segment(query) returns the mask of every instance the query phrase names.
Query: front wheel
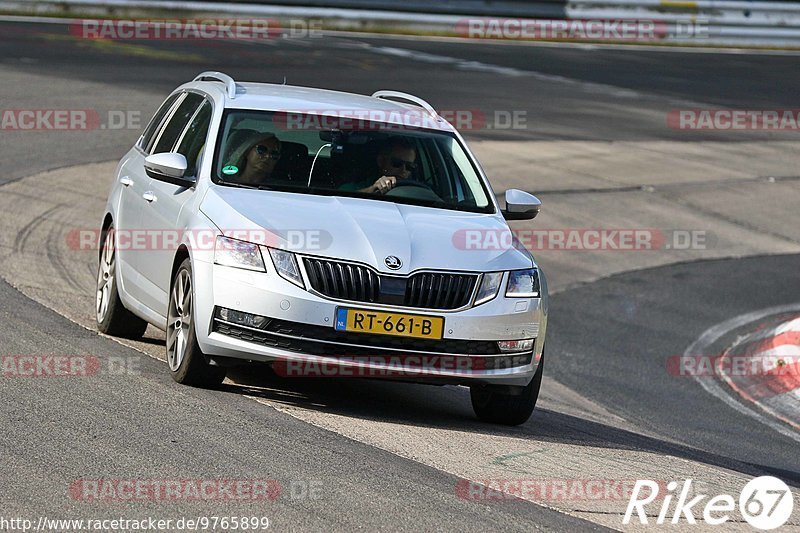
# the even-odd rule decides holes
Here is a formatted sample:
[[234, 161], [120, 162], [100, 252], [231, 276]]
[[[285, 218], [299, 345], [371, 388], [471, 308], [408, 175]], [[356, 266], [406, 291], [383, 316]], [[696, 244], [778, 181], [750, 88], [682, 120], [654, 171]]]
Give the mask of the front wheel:
[[116, 269], [115, 232], [112, 225], [102, 233], [102, 244], [98, 269], [96, 289], [96, 319], [98, 330], [108, 335], [132, 339], [137, 339], [143, 336], [147, 327], [148, 323], [127, 310], [120, 299], [116, 281]]
[[197, 342], [193, 318], [193, 280], [191, 263], [188, 258], [183, 261], [175, 275], [172, 285], [168, 311], [166, 351], [168, 364], [173, 378], [178, 383], [202, 387], [219, 385], [225, 379], [226, 371], [224, 367], [213, 366], [209, 365]]
[[526, 422], [531, 415], [537, 402], [542, 381], [544, 360], [543, 353], [537, 371], [529, 384], [521, 390], [521, 394], [508, 394], [504, 386], [480, 385], [474, 385], [470, 387], [473, 409], [478, 418], [485, 422], [514, 426]]

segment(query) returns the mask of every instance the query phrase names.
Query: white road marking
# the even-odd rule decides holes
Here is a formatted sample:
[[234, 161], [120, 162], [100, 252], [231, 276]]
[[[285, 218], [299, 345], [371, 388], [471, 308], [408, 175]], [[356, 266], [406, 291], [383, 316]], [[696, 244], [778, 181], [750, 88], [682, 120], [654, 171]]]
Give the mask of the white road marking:
[[374, 53], [396, 57], [400, 57], [432, 64], [448, 64], [460, 70], [479, 72], [485, 72], [514, 77], [531, 77], [537, 80], [567, 84], [582, 88], [589, 92], [607, 94], [622, 98], [637, 98], [645, 96], [640, 92], [611, 85], [580, 80], [558, 75], [544, 73], [532, 70], [507, 67], [476, 61], [400, 48], [381, 46], [375, 46], [365, 43], [359, 45], [350, 45], [355, 48], [361, 48]]
[[800, 332], [800, 318], [795, 319], [781, 324], [777, 327], [773, 329], [769, 329], [742, 336], [734, 345], [736, 346], [742, 343], [750, 343], [785, 333]]
[[752, 358], [757, 358], [777, 356], [800, 356], [800, 346], [791, 344], [784, 344], [753, 354]]

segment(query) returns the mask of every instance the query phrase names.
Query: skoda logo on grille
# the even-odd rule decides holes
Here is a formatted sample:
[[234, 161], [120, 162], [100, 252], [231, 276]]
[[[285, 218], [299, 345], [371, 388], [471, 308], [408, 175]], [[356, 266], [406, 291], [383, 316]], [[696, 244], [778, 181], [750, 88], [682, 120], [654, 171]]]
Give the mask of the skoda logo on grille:
[[401, 268], [402, 264], [401, 260], [395, 256], [387, 256], [385, 259], [385, 263], [387, 267], [393, 270], [397, 270], [397, 269]]

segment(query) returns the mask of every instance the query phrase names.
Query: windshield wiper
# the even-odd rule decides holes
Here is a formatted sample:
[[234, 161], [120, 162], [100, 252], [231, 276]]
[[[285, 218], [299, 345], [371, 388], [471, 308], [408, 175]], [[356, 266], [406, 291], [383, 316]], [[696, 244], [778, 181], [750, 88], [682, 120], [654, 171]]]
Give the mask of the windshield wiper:
[[238, 183], [232, 182], [219, 181], [219, 185], [234, 187], [240, 188], [244, 188], [248, 189], [257, 190], [261, 188], [261, 186], [255, 186]]

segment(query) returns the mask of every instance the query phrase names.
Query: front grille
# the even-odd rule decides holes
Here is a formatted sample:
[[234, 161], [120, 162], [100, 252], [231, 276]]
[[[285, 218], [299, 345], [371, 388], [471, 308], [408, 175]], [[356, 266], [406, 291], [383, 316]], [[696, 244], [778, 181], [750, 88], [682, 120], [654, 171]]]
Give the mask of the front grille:
[[408, 280], [405, 296], [406, 305], [410, 307], [418, 307], [434, 309], [454, 309], [462, 307], [468, 304], [474, 288], [476, 276], [456, 274], [421, 273], [413, 276]]
[[[456, 360], [463, 358], [470, 364], [459, 368], [467, 368], [487, 370], [505, 368], [513, 368], [530, 364], [533, 352], [518, 354], [500, 355], [496, 343], [490, 341], [430, 340], [403, 338], [380, 335], [357, 334], [338, 332], [329, 327], [309, 325], [273, 319], [264, 330], [244, 327], [214, 319], [212, 331], [231, 337], [269, 347], [311, 355], [342, 358], [363, 357], [408, 358], [420, 353], [430, 352], [443, 353]], [[348, 342], [362, 346], [348, 346]]]
[[368, 267], [355, 264], [312, 258], [304, 258], [304, 263], [311, 287], [323, 295], [338, 299], [419, 308], [448, 310], [461, 308], [469, 304], [478, 276], [473, 274], [434, 273], [430, 272], [418, 273], [406, 278], [379, 274]]
[[372, 302], [377, 302], [380, 296], [380, 277], [370, 269], [364, 266], [309, 258], [305, 258], [306, 271], [311, 285], [314, 289], [323, 294], [331, 297], [355, 301]]

